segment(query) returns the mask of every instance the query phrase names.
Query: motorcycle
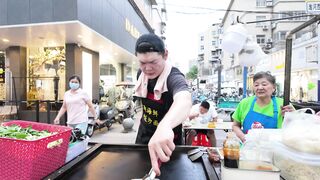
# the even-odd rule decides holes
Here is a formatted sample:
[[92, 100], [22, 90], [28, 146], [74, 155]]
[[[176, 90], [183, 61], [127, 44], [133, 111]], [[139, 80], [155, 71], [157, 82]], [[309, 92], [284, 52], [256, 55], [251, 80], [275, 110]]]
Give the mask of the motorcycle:
[[133, 105], [133, 101], [127, 100], [120, 100], [116, 102], [115, 106], [118, 112], [117, 116], [116, 118], [119, 123], [122, 124], [124, 119], [129, 118], [133, 118], [133, 112], [132, 114]]
[[135, 85], [130, 83], [124, 82], [123, 82], [116, 85], [118, 87], [120, 87], [120, 95], [119, 95], [115, 104], [115, 107], [118, 113], [117, 112], [116, 118], [119, 123], [122, 124], [124, 119], [129, 118], [133, 118], [134, 114], [134, 106], [132, 94], [129, 92], [131, 87], [132, 89], [134, 86]]
[[94, 107], [99, 118], [99, 121], [94, 120], [93, 116], [89, 116], [89, 120], [88, 125], [87, 132], [86, 134], [90, 137], [91, 137], [96, 129], [100, 129], [99, 130], [105, 127], [109, 128], [107, 129], [109, 130], [114, 122], [115, 122], [116, 111], [114, 107], [104, 107], [100, 109], [99, 104], [97, 100], [93, 100]]

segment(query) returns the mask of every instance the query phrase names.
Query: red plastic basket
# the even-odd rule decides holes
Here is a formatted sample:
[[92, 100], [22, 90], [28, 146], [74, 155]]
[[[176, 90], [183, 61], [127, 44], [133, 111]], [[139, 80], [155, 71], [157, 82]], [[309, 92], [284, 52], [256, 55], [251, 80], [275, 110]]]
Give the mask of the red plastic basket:
[[0, 179], [40, 179], [48, 175], [60, 167], [65, 163], [66, 155], [71, 134], [71, 128], [63, 126], [53, 125], [19, 120], [15, 120], [10, 122], [2, 123], [6, 126], [16, 124], [24, 128], [25, 128], [31, 125], [33, 129], [41, 131], [42, 130], [47, 130], [50, 132], [57, 132], [57, 134], [36, 140], [31, 141], [27, 140], [21, 140], [6, 138], [0, 138]]

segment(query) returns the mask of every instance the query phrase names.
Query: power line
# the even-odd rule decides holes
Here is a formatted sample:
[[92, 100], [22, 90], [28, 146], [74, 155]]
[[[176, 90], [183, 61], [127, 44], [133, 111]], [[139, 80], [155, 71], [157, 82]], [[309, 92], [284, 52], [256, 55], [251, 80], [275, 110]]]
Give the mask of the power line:
[[[302, 15], [300, 16], [294, 16], [282, 18], [280, 18], [265, 20], [253, 21], [245, 22], [245, 24], [259, 23], [261, 22], [276, 21], [285, 20], [289, 19], [298, 18], [312, 16], [312, 17], [316, 15]], [[238, 19], [236, 20], [241, 23]]]
[[[220, 11], [221, 12], [234, 12], [247, 13], [264, 14], [275, 14], [286, 15], [290, 15], [290, 12], [286, 11], [287, 12], [279, 12], [263, 11], [257, 11], [241, 10], [233, 10], [217, 9], [212, 9], [212, 12], [187, 12], [179, 11], [175, 11], [175, 13], [183, 14], [194, 15], [198, 14], [199, 15], [204, 14], [208, 14], [215, 13]], [[308, 15], [313, 15], [311, 14], [305, 13], [301, 13], [301, 14]], [[290, 11], [293, 12], [297, 12], [295, 11]]]
[[[172, 6], [186, 8], [199, 9], [204, 10], [208, 10], [213, 12], [189, 12], [179, 11], [175, 11], [176, 13], [185, 14], [195, 15], [196, 14], [209, 14], [214, 13], [218, 11], [223, 12], [235, 12], [248, 13], [265, 14], [289, 14], [290, 16], [290, 12], [286, 11], [287, 12], [283, 12], [265, 11], [261, 11], [243, 10], [239, 10], [235, 9], [231, 10], [223, 9], [217, 9], [204, 7], [194, 6], [188, 6], [180, 5], [170, 4], [166, 3], [167, 6]], [[300, 13], [303, 14], [308, 14], [306, 13]], [[161, 4], [160, 2], [159, 4]]]

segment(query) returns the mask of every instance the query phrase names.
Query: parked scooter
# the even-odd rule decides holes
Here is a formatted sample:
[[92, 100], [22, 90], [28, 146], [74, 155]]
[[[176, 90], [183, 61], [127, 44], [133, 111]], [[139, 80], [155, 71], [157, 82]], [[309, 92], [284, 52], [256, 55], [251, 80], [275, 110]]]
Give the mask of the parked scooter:
[[128, 94], [127, 90], [131, 87], [135, 86], [134, 85], [134, 84], [124, 82], [116, 85], [116, 86], [120, 87], [120, 93], [115, 104], [115, 105], [117, 112], [116, 120], [121, 124], [122, 124], [124, 119], [129, 118], [133, 118], [134, 114], [134, 104], [132, 94]]
[[129, 118], [133, 118], [133, 101], [129, 100], [120, 100], [116, 102], [115, 107], [116, 107], [118, 114], [117, 112], [117, 116], [116, 118], [119, 123], [122, 124], [124, 119]]
[[94, 130], [99, 129], [99, 130], [105, 127], [109, 128], [107, 129], [109, 130], [114, 122], [115, 122], [115, 117], [116, 111], [114, 107], [104, 107], [100, 109], [98, 100], [92, 100], [93, 104], [97, 114], [97, 117], [99, 117], [99, 123], [94, 120], [93, 116], [89, 114], [89, 120], [87, 132], [86, 134], [90, 137], [93, 135], [94, 131]]

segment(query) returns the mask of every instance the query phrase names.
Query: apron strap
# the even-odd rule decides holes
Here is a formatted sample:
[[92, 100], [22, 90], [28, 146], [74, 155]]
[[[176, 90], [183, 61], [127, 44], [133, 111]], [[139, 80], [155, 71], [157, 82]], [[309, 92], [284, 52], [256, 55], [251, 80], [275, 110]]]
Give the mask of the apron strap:
[[277, 122], [278, 118], [278, 111], [277, 104], [275, 96], [272, 96], [273, 106], [273, 111], [274, 115], [273, 117]]
[[252, 103], [251, 102], [250, 110], [248, 111], [253, 111], [253, 108], [255, 103], [257, 99], [255, 96], [254, 99]]
[[[273, 118], [276, 120], [278, 120], [278, 111], [277, 104], [275, 96], [272, 96], [273, 107], [273, 111], [274, 115]], [[250, 107], [250, 111], [253, 111], [254, 104], [256, 103], [257, 98], [255, 97]]]

